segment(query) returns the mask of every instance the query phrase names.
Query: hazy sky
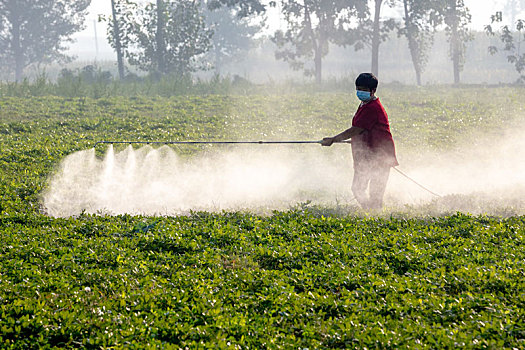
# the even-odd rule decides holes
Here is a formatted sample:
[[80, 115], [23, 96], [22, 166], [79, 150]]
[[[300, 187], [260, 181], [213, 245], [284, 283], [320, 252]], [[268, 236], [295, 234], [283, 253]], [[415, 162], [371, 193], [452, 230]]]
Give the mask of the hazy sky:
[[[484, 24], [488, 22], [491, 14], [498, 10], [502, 8], [506, 0], [481, 1], [479, 0], [465, 0], [466, 5], [468, 6], [472, 14], [473, 27], [478, 28], [482, 28]], [[111, 14], [110, 0], [92, 0], [90, 18], [93, 19], [100, 13], [105, 14]]]
[[[99, 58], [110, 59], [110, 55], [112, 54], [112, 50], [107, 43], [106, 38], [106, 25], [103, 23], [94, 23], [100, 14], [108, 15], [111, 13], [110, 0], [92, 0], [89, 14], [86, 23], [86, 29], [74, 36], [79, 40], [76, 44], [71, 44], [71, 51], [77, 53], [81, 53], [84, 59], [89, 59], [85, 56], [91, 54], [95, 59], [96, 47], [94, 36], [94, 28], [96, 25], [98, 41]], [[497, 11], [502, 9], [507, 0], [479, 1], [481, 0], [465, 0], [466, 5], [469, 7], [472, 15], [472, 21], [471, 28], [478, 30], [482, 30], [484, 26], [490, 22], [490, 16]], [[273, 27], [278, 27], [278, 21], [276, 18], [273, 22]], [[388, 10], [385, 5], [383, 12], [388, 15]], [[92, 41], [92, 45], [88, 44]], [[522, 16], [525, 12], [525, 11], [522, 12]], [[272, 21], [270, 20], [270, 26]]]

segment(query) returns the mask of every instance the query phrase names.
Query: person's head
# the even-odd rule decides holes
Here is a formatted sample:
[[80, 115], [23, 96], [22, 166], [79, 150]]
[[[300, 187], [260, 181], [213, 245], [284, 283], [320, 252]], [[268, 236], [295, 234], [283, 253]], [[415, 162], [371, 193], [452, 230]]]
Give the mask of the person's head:
[[361, 73], [357, 78], [355, 83], [356, 85], [357, 95], [359, 99], [363, 101], [367, 101], [374, 97], [378, 84], [378, 80], [373, 73]]

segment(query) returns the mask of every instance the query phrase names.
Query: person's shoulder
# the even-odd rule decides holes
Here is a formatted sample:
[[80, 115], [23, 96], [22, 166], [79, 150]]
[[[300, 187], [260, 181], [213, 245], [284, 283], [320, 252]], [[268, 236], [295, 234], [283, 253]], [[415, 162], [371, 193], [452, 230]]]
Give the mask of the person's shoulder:
[[371, 104], [375, 106], [381, 105], [380, 99], [381, 98], [377, 97], [372, 101], [371, 100]]
[[374, 99], [376, 100], [371, 101], [370, 106], [370, 108], [377, 110], [384, 110], [384, 108], [379, 98]]

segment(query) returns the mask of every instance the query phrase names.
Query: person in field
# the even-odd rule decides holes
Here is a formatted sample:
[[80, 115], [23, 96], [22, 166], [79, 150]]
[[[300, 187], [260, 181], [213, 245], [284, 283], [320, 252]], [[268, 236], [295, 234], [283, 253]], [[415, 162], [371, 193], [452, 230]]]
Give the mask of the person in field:
[[361, 102], [352, 120], [352, 126], [348, 129], [333, 137], [327, 137], [322, 140], [322, 146], [330, 146], [335, 142], [351, 139], [354, 168], [354, 174], [352, 186], [352, 191], [357, 201], [363, 209], [378, 209], [382, 207], [384, 194], [389, 175], [390, 168], [398, 165], [395, 152], [395, 147], [389, 125], [387, 114], [380, 101], [375, 95], [379, 80], [371, 73], [361, 73], [356, 80], [356, 94]]

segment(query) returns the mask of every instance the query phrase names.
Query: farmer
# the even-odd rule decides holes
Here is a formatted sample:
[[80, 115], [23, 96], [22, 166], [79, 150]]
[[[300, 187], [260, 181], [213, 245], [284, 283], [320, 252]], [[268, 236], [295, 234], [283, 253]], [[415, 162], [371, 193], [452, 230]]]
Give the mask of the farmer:
[[[395, 153], [395, 148], [386, 112], [375, 94], [378, 84], [378, 80], [372, 73], [362, 73], [357, 77], [356, 82], [357, 97], [362, 101], [352, 120], [352, 127], [333, 137], [327, 137], [322, 140], [322, 146], [330, 146], [335, 142], [351, 139], [352, 143], [352, 152], [354, 167], [354, 174], [352, 186], [352, 191], [356, 199], [363, 209], [378, 209], [382, 207], [384, 194], [389, 175], [390, 168], [398, 165]], [[369, 188], [369, 195], [365, 192]]]

